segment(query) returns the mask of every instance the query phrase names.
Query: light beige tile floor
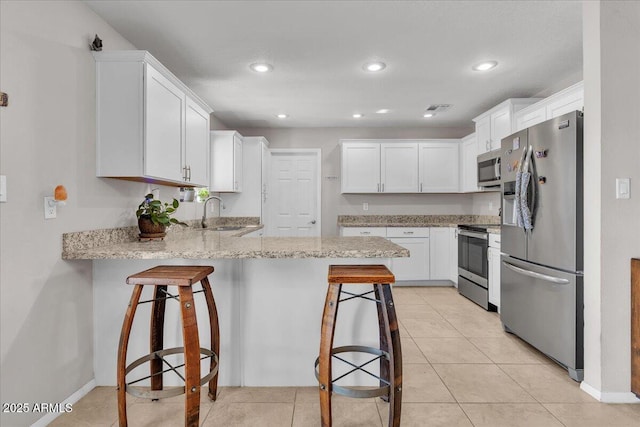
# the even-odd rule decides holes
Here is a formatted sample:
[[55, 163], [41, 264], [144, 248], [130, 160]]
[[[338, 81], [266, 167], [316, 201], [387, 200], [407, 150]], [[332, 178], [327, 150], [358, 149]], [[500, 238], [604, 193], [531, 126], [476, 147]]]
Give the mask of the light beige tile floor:
[[[457, 294], [454, 288], [411, 288], [395, 287], [393, 291], [398, 314], [404, 356], [402, 422], [403, 427], [441, 426], [526, 427], [586, 426], [609, 427], [640, 426], [640, 405], [615, 405], [599, 403], [581, 390], [578, 383], [571, 380], [564, 370], [527, 344], [502, 330], [498, 314], [489, 313]], [[313, 387], [298, 388], [290, 387], [255, 388], [221, 387], [216, 403], [209, 401], [204, 389], [199, 424], [204, 427], [310, 427], [321, 425], [317, 389]], [[115, 387], [97, 387], [73, 406], [73, 411], [57, 418], [50, 426], [118, 426]], [[382, 427], [387, 425], [388, 405], [378, 399], [350, 399], [335, 395], [333, 409], [334, 427]], [[129, 426], [181, 426], [183, 421], [183, 396], [155, 402], [128, 397]]]

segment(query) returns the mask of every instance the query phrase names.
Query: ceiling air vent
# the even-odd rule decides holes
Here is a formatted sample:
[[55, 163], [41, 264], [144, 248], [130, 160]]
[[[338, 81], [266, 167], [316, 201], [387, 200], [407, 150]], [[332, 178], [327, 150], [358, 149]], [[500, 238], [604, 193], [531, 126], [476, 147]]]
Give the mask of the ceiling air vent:
[[445, 112], [453, 106], [450, 104], [431, 104], [433, 105], [429, 105], [426, 109], [426, 112], [441, 113]]

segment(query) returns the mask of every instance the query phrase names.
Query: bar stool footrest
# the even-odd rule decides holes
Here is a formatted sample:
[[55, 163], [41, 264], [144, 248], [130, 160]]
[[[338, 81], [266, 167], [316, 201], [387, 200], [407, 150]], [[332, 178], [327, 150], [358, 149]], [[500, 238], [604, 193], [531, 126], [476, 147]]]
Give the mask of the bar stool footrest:
[[[389, 396], [390, 386], [388, 385], [372, 388], [366, 388], [336, 385], [333, 380], [331, 383], [331, 388], [332, 392], [341, 395], [352, 398], [370, 398], [384, 396]], [[390, 357], [389, 353], [377, 348], [358, 345], [352, 345], [333, 348], [331, 351], [332, 358], [335, 354], [344, 353], [365, 353], [384, 357], [390, 361]], [[315, 376], [319, 381], [319, 356], [315, 362]]]
[[[165, 390], [151, 390], [150, 387], [134, 386], [127, 384], [124, 390], [132, 396], [149, 399], [160, 399], [178, 396], [185, 393], [185, 386], [172, 388]], [[161, 350], [148, 354], [137, 359], [127, 366], [125, 370], [125, 375], [129, 373], [134, 369], [139, 366], [154, 359], [173, 354], [184, 354], [184, 347], [175, 347]], [[200, 348], [200, 354], [206, 356], [206, 358], [213, 357], [215, 365], [206, 376], [202, 377], [200, 381], [200, 386], [204, 385], [212, 379], [218, 372], [218, 355], [206, 348]]]

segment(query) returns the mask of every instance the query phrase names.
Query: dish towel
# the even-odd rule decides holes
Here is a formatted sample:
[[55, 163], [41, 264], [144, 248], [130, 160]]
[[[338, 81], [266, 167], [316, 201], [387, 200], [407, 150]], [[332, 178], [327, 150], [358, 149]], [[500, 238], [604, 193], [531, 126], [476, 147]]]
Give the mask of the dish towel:
[[[531, 177], [531, 173], [527, 172], [522, 172], [520, 180], [520, 196], [516, 198], [519, 199], [520, 210], [518, 217], [519, 226], [523, 227], [526, 230], [530, 230], [533, 228], [532, 223], [532, 216], [530, 208], [528, 205], [528, 201], [527, 192], [529, 184]], [[517, 180], [516, 182], [516, 189], [517, 187]]]
[[522, 228], [524, 227], [524, 223], [522, 219], [522, 209], [521, 198], [522, 176], [522, 172], [517, 172], [516, 175], [515, 187], [514, 196], [514, 206], [516, 221], [516, 225]]

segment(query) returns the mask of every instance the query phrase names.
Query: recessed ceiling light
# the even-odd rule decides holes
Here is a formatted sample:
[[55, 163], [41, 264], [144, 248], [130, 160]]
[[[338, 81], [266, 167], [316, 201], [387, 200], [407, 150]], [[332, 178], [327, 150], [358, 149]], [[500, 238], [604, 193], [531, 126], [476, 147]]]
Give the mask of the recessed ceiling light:
[[273, 70], [273, 66], [271, 64], [265, 63], [254, 63], [250, 65], [250, 68], [254, 71], [259, 73], [263, 73], [268, 72]]
[[288, 117], [288, 115], [286, 114], [278, 114], [277, 117], [281, 119], [289, 118]]
[[494, 68], [498, 65], [497, 61], [487, 61], [480, 63], [472, 67], [474, 71], [486, 71]]
[[363, 67], [364, 70], [372, 72], [377, 72], [382, 70], [386, 68], [386, 64], [383, 62], [379, 61], [375, 61], [373, 62], [369, 62], [364, 64]]
[[362, 118], [364, 115], [360, 113], [356, 113], [351, 116], [354, 118]]
[[376, 111], [377, 114], [386, 114], [390, 112], [390, 110], [388, 109], [381, 109]]
[[435, 116], [435, 113], [427, 112], [428, 113], [424, 113], [423, 116], [425, 118], [430, 118]]

